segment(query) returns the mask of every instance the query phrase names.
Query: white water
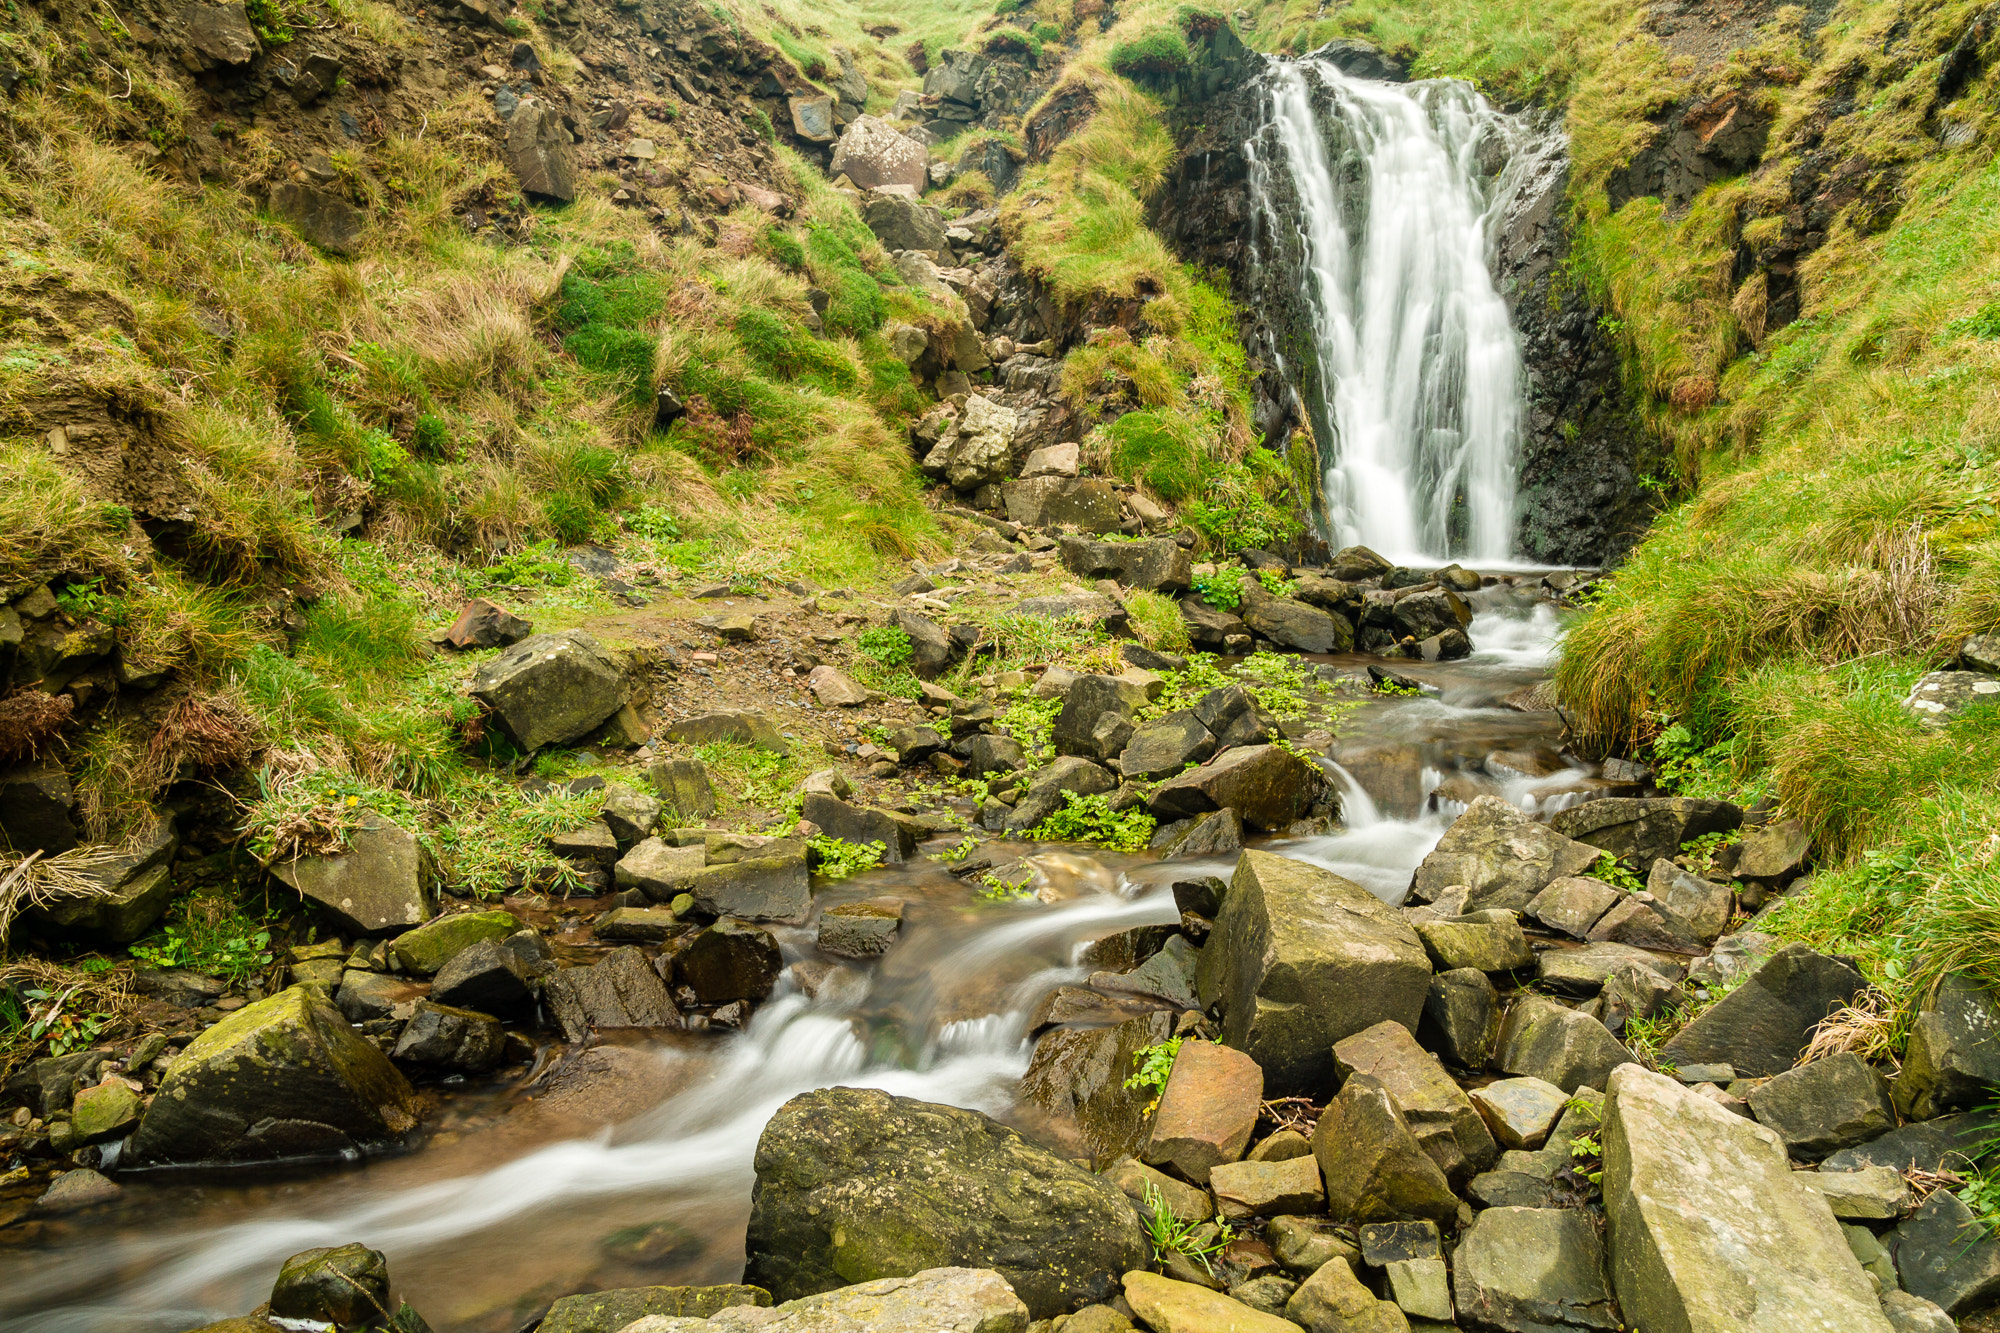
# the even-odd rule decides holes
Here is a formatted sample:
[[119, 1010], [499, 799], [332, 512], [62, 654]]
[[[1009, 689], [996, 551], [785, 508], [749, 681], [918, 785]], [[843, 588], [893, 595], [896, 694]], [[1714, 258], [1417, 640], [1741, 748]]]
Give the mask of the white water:
[[[1496, 227], [1532, 156], [1525, 126], [1491, 107], [1472, 85], [1449, 79], [1399, 85], [1350, 78], [1326, 61], [1308, 58], [1271, 64], [1268, 148], [1252, 143], [1253, 179], [1271, 225], [1295, 228], [1305, 256], [1321, 378], [1333, 438], [1322, 441], [1328, 528], [1336, 546], [1362, 543], [1395, 560], [1421, 565], [1447, 558], [1505, 562], [1512, 553], [1523, 372], [1517, 337], [1489, 269]], [[1297, 216], [1282, 219], [1272, 207], [1268, 173], [1284, 173], [1298, 198]], [[1482, 169], [1498, 152], [1498, 172]]]

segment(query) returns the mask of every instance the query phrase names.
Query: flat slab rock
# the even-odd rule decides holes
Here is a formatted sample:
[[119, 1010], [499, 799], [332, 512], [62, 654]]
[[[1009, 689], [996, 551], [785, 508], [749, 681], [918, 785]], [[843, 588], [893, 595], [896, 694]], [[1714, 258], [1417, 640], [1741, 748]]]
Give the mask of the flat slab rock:
[[774, 1307], [734, 1306], [706, 1319], [653, 1315], [625, 1326], [619, 1333], [723, 1333], [727, 1330], [758, 1328], [780, 1333], [1022, 1333], [1029, 1325], [1028, 1310], [1000, 1275], [989, 1270], [937, 1267], [906, 1277], [879, 1279], [795, 1300]]

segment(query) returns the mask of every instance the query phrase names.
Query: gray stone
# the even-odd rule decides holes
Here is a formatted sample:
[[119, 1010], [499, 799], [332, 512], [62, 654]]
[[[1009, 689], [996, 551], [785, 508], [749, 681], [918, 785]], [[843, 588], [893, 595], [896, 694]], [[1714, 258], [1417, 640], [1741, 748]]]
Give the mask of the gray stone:
[[1134, 689], [1127, 682], [1105, 675], [1083, 675], [1071, 685], [1051, 729], [1051, 742], [1058, 755], [1076, 755], [1099, 761], [1115, 760], [1133, 733]]
[[415, 1126], [421, 1107], [412, 1088], [379, 1051], [358, 1035], [320, 987], [297, 986], [229, 1014], [190, 1043], [167, 1071], [129, 1147], [135, 1163], [181, 1163], [214, 1160], [255, 1161], [349, 1149], [359, 1142], [394, 1140]]
[[127, 945], [147, 933], [166, 912], [176, 890], [169, 864], [180, 843], [169, 821], [162, 820], [141, 846], [111, 854], [77, 872], [96, 886], [96, 891], [82, 898], [55, 900], [45, 907], [21, 914], [24, 924], [63, 935], [113, 945]]
[[1989, 1234], [1968, 1207], [1948, 1190], [1936, 1190], [1919, 1210], [1891, 1234], [1890, 1245], [1905, 1291], [1934, 1303], [1955, 1319], [2000, 1299], [2000, 1240]]
[[591, 925], [594, 938], [616, 943], [659, 943], [685, 933], [687, 926], [668, 908], [621, 907], [605, 912]]
[[1167, 827], [1174, 831], [1163, 841], [1155, 844], [1164, 856], [1190, 859], [1223, 856], [1241, 849], [1244, 844], [1244, 829], [1240, 815], [1234, 809], [1225, 809], [1198, 816]]
[[1281, 735], [1279, 720], [1261, 705], [1245, 685], [1235, 684], [1210, 691], [1197, 702], [1193, 710], [1197, 719], [1214, 737], [1218, 747], [1254, 745]]
[[247, 66], [261, 54], [261, 48], [242, 3], [189, 5], [182, 15], [187, 25], [189, 45], [207, 69]]
[[1844, 1221], [1878, 1221], [1899, 1218], [1909, 1206], [1912, 1190], [1904, 1176], [1894, 1166], [1878, 1165], [1851, 1171], [1808, 1171], [1795, 1173], [1797, 1180], [1825, 1196], [1835, 1217]]
[[1720, 937], [1707, 955], [1688, 966], [1687, 977], [1690, 983], [1709, 988], [1731, 987], [1754, 971], [1764, 960], [1784, 946], [1785, 942], [1774, 935], [1752, 930], [1744, 930]]
[[62, 1171], [35, 1201], [38, 1209], [45, 1213], [62, 1214], [115, 1201], [122, 1196], [124, 1188], [98, 1172], [87, 1168]]
[[1972, 1163], [1983, 1141], [2000, 1130], [2000, 1113], [1968, 1112], [1904, 1126], [1859, 1146], [1835, 1152], [1821, 1164], [1821, 1171], [1850, 1171], [1884, 1164], [1897, 1170], [1948, 1171], [1963, 1173]]
[[471, 1073], [484, 1072], [502, 1063], [507, 1036], [500, 1022], [488, 1014], [422, 999], [416, 1002], [415, 1009], [391, 1053], [395, 1060]]
[[841, 957], [858, 958], [875, 957], [887, 952], [900, 933], [903, 913], [901, 901], [892, 899], [880, 899], [842, 905], [829, 909], [821, 916], [816, 939], [817, 947], [823, 952]]
[[966, 761], [965, 776], [976, 778], [990, 775], [1020, 772], [1027, 767], [1025, 753], [1019, 743], [1007, 736], [994, 734], [980, 734], [970, 737], [953, 751]]
[[339, 196], [291, 181], [281, 181], [272, 187], [269, 199], [271, 212], [294, 229], [303, 239], [333, 254], [350, 257], [358, 252], [367, 218], [366, 214]]
[[437, 973], [462, 951], [481, 940], [501, 940], [520, 929], [520, 922], [512, 913], [500, 910], [458, 912], [441, 917], [397, 937], [390, 946], [390, 954], [398, 968], [415, 975], [429, 976]]
[[1252, 1056], [1265, 1070], [1268, 1096], [1286, 1096], [1325, 1087], [1334, 1074], [1331, 1046], [1344, 1038], [1388, 1019], [1414, 1031], [1429, 987], [1430, 969], [1420, 941], [1400, 915], [1362, 887], [1319, 867], [1258, 851], [1243, 852], [1213, 932], [1203, 950], [1197, 984], [1203, 1004], [1223, 1003], [1222, 1040]]
[[1345, 619], [1298, 600], [1286, 598], [1266, 598], [1244, 606], [1241, 618], [1253, 631], [1282, 646], [1310, 653], [1335, 653], [1351, 651], [1353, 647], [1353, 626]]
[[1896, 1126], [1887, 1081], [1857, 1054], [1843, 1052], [1779, 1074], [1750, 1091], [1747, 1099], [1758, 1121], [1777, 1132], [1793, 1158], [1809, 1161], [1877, 1137]]
[[1558, 994], [1581, 998], [1596, 994], [1612, 974], [1631, 964], [1648, 967], [1670, 982], [1680, 974], [1679, 966], [1645, 950], [1614, 943], [1592, 943], [1576, 949], [1547, 949], [1539, 955], [1538, 977], [1544, 987]]
[[1207, 1191], [1170, 1176], [1129, 1157], [1121, 1157], [1102, 1173], [1146, 1213], [1149, 1194], [1157, 1195], [1161, 1203], [1173, 1217], [1188, 1224], [1208, 1221], [1215, 1213], [1214, 1203]]
[[1605, 1120], [1602, 1187], [1609, 1226], [1612, 1279], [1625, 1321], [1642, 1329], [1675, 1329], [1695, 1333], [1886, 1333], [1889, 1327], [1868, 1282], [1823, 1198], [1795, 1180], [1778, 1136], [1661, 1075], [1628, 1063], [1611, 1077]]
[[1712, 944], [1726, 928], [1734, 906], [1734, 895], [1729, 885], [1718, 883], [1692, 875], [1670, 860], [1662, 859], [1654, 861], [1648, 880], [1648, 892], [1661, 904], [1686, 924], [1701, 944]]
[[679, 1026], [680, 1017], [666, 988], [638, 948], [629, 946], [614, 951], [594, 966], [562, 968], [544, 981], [544, 998], [555, 1023], [570, 1043], [582, 1043], [594, 1029], [612, 1029]]
[[1448, 1324], [1454, 1319], [1454, 1312], [1447, 1266], [1442, 1258], [1395, 1259], [1383, 1266], [1383, 1275], [1391, 1298], [1404, 1313], [1413, 1318], [1434, 1320]]
[[799, 137], [815, 143], [832, 143], [836, 137], [836, 126], [834, 120], [834, 99], [824, 96], [807, 97], [795, 96], [786, 100], [794, 132]]
[[1498, 1036], [1499, 1014], [1497, 990], [1485, 973], [1475, 969], [1457, 969], [1434, 974], [1428, 985], [1420, 1030], [1423, 1043], [1448, 1062], [1464, 1069], [1483, 1069], [1491, 1057]]
[[675, 847], [660, 837], [649, 837], [637, 844], [618, 861], [615, 871], [615, 882], [620, 889], [638, 889], [654, 902], [670, 902], [679, 894], [685, 892], [706, 866], [706, 853], [701, 846]]
[[370, 1021], [388, 1018], [399, 1007], [420, 997], [424, 992], [406, 980], [379, 972], [349, 969], [344, 972], [335, 1000], [337, 1006], [350, 1023], [357, 1025]]
[[15, 766], [0, 773], [0, 837], [18, 854], [40, 851], [50, 856], [77, 847], [80, 838], [73, 817], [76, 801], [69, 779], [60, 765], [50, 760], [37, 760]]
[[1939, 671], [1926, 674], [1915, 683], [1902, 705], [1905, 712], [1926, 728], [1937, 729], [1944, 727], [1951, 719], [1976, 705], [2000, 702], [2000, 680], [1986, 674], [1962, 671]]
[[880, 119], [863, 114], [847, 125], [837, 143], [828, 170], [830, 176], [847, 175], [863, 192], [890, 185], [908, 185], [920, 193], [927, 185], [928, 156], [925, 150]]
[[1044, 476], [1004, 483], [1001, 488], [1007, 519], [1028, 528], [1070, 527], [1098, 534], [1116, 531], [1122, 523], [1122, 509], [1117, 492], [1102, 479]]
[[617, 840], [602, 822], [593, 822], [580, 828], [553, 835], [545, 840], [545, 845], [553, 855], [566, 860], [592, 863], [607, 871], [615, 867], [620, 854]]
[[1676, 1063], [1731, 1063], [1740, 1077], [1764, 1077], [1789, 1070], [1809, 1040], [1812, 1029], [1866, 986], [1863, 977], [1845, 962], [1820, 955], [1804, 944], [1791, 944], [1766, 959], [1743, 984], [1717, 1002], [1663, 1046], [1661, 1056]]
[[1279, 1264], [1294, 1274], [1309, 1275], [1328, 1263], [1338, 1261], [1353, 1271], [1363, 1261], [1351, 1233], [1325, 1218], [1286, 1216], [1272, 1219], [1265, 1227], [1264, 1236]]
[[476, 598], [466, 603], [444, 637], [448, 646], [462, 651], [510, 646], [533, 634], [532, 624], [488, 599]]
[[1602, 1087], [1613, 1069], [1632, 1060], [1630, 1052], [1598, 1020], [1538, 996], [1523, 996], [1510, 1007], [1502, 1024], [1495, 1064], [1506, 1073], [1539, 1078], [1571, 1093], [1583, 1086]]
[[1232, 1333], [1279, 1333], [1301, 1325], [1311, 1333], [1401, 1333], [1409, 1327], [1406, 1317], [1392, 1302], [1378, 1300], [1345, 1263], [1327, 1263], [1314, 1272], [1293, 1294], [1285, 1306], [1285, 1322], [1274, 1320], [1269, 1324], [1222, 1320], [1174, 1323], [1172, 1333], [1205, 1333], [1209, 1330], [1228, 1330]]
[[769, 997], [784, 966], [781, 948], [770, 932], [744, 922], [724, 919], [702, 932], [672, 958], [675, 983], [693, 991], [701, 1005], [716, 1006], [742, 1000], [758, 1004]]
[[1027, 1309], [997, 1272], [966, 1268], [938, 1268], [905, 1277], [879, 1279], [792, 1301], [768, 1310], [745, 1305], [725, 1310], [705, 1320], [653, 1315], [624, 1326], [615, 1333], [723, 1333], [754, 1328], [769, 1333], [1025, 1333], [1030, 1327]]
[[1701, 951], [1703, 943], [1691, 927], [1649, 893], [1625, 894], [1589, 931], [1588, 938], [1594, 941], [1620, 943], [1642, 949], [1695, 954]]
[[358, 934], [378, 934], [406, 929], [428, 921], [435, 911], [434, 873], [429, 859], [412, 833], [369, 811], [349, 833], [345, 852], [274, 863], [270, 869], [274, 875], [326, 910], [343, 929]]
[[1599, 852], [1530, 820], [1512, 805], [1496, 797], [1479, 797], [1460, 815], [1417, 869], [1411, 895], [1418, 901], [1431, 901], [1455, 884], [1472, 889], [1464, 910], [1492, 907], [1524, 912], [1537, 895], [1554, 880], [1577, 874], [1595, 862]]
[[810, 910], [811, 896], [805, 853], [800, 851], [781, 856], [747, 858], [724, 864], [707, 866], [689, 878], [684, 890], [694, 899], [694, 910], [706, 916], [733, 917], [757, 921], [802, 922]]
[[647, 776], [667, 811], [681, 822], [710, 818], [716, 813], [717, 805], [713, 789], [705, 767], [699, 760], [688, 758], [676, 758], [657, 761], [649, 767]]
[[1325, 785], [1317, 768], [1276, 745], [1243, 745], [1227, 751], [1195, 769], [1167, 781], [1154, 793], [1148, 808], [1158, 819], [1173, 820], [1225, 808], [1236, 808], [1245, 823], [1267, 830], [1283, 830], [1306, 814]]
[[1434, 1056], [1422, 1048], [1407, 1028], [1394, 1021], [1385, 1021], [1334, 1044], [1335, 1067], [1343, 1079], [1359, 1072], [1376, 1078], [1394, 1100], [1414, 1136], [1455, 1187], [1492, 1164], [1499, 1150], [1479, 1111]]
[[1958, 1324], [1936, 1304], [1921, 1297], [1885, 1287], [1880, 1296], [1883, 1311], [1895, 1333], [1957, 1333]]
[[563, 745], [582, 739], [624, 706], [630, 694], [624, 670], [588, 633], [576, 630], [531, 636], [505, 650], [475, 671], [469, 693], [487, 708], [498, 726], [520, 750], [531, 752], [547, 745]]
[[1537, 959], [1513, 913], [1496, 909], [1460, 916], [1413, 922], [1435, 967], [1442, 972], [1470, 968], [1490, 973], [1500, 973], [1535, 967]]
[[1082, 795], [1107, 793], [1117, 789], [1118, 781], [1107, 769], [1087, 759], [1075, 756], [1064, 756], [1036, 771], [1005, 821], [1005, 832], [1018, 833], [1033, 829], [1049, 816], [1064, 806], [1063, 793]]
[[1236, 1220], [1291, 1214], [1316, 1214], [1323, 1210], [1325, 1198], [1316, 1159], [1309, 1155], [1270, 1162], [1243, 1161], [1220, 1164], [1210, 1170], [1209, 1183], [1223, 1217]]
[[891, 623], [910, 637], [913, 654], [910, 669], [922, 680], [932, 680], [946, 669], [955, 655], [956, 649], [950, 637], [932, 620], [909, 611], [897, 611], [891, 618]]
[[765, 1126], [756, 1157], [757, 1180], [748, 1232], [746, 1278], [787, 1300], [859, 1282], [957, 1265], [993, 1268], [1013, 1287], [1033, 1317], [1044, 1318], [1114, 1295], [1120, 1275], [1147, 1263], [1149, 1252], [1132, 1205], [1116, 1186], [1031, 1143], [981, 1113], [898, 1098], [873, 1089], [827, 1088], [792, 1098]]
[[1912, 1026], [1894, 1093], [1897, 1108], [1907, 1120], [1928, 1120], [1952, 1109], [1985, 1101], [2000, 1082], [2000, 995], [1967, 974], [1946, 975]]
[[1585, 1213], [1570, 1209], [1496, 1207], [1480, 1212], [1463, 1234], [1454, 1256], [1454, 1291], [1459, 1316], [1476, 1327], [1519, 1333], [1539, 1333], [1543, 1330], [1592, 1329], [1617, 1330], [1623, 1328], [1603, 1270], [1602, 1252], [1595, 1227]]
[[538, 1325], [538, 1333], [620, 1333], [634, 1326], [658, 1328], [664, 1323], [670, 1328], [711, 1329], [706, 1320], [740, 1308], [757, 1309], [770, 1305], [770, 1294], [755, 1286], [728, 1285], [708, 1287], [649, 1287], [614, 1289], [563, 1297], [556, 1301]]
[[1191, 584], [1192, 570], [1190, 551], [1171, 538], [1155, 538], [1136, 541], [1097, 541], [1078, 536], [1063, 536], [1058, 549], [1063, 567], [1087, 579], [1109, 578], [1136, 589], [1172, 594], [1186, 591]]
[[1374, 1077], [1358, 1073], [1350, 1076], [1318, 1121], [1311, 1141], [1325, 1184], [1329, 1213], [1335, 1220], [1363, 1222], [1424, 1218], [1442, 1223], [1456, 1218], [1458, 1203], [1442, 1170], [1418, 1141], [1388, 1091]]
[[[1622, 895], [1600, 880], [1572, 876], [1554, 880], [1528, 904], [1527, 913], [1547, 927], [1577, 938], [1584, 938], [1596, 922], [1620, 900]], [[1656, 863], [1654, 878], [1658, 879], [1658, 866], [1672, 863]]]
[[1211, 756], [1216, 748], [1215, 740], [1191, 710], [1179, 710], [1136, 730], [1121, 754], [1118, 763], [1119, 770], [1125, 777], [1146, 781], [1156, 781], [1182, 773], [1190, 763], [1197, 765]]
[[[723, 709], [675, 721], [666, 728], [666, 739], [673, 744], [698, 745], [725, 742], [746, 745], [780, 755], [788, 754], [790, 748], [768, 716], [760, 712], [736, 709]], [[669, 792], [662, 788], [662, 799], [678, 805]]]
[[531, 1008], [533, 996], [528, 984], [527, 968], [520, 955], [495, 938], [480, 939], [456, 954], [435, 976], [430, 997], [440, 1004], [508, 1017]]
[[1075, 1123], [1085, 1145], [1098, 1161], [1137, 1155], [1150, 1132], [1149, 1092], [1125, 1086], [1139, 1051], [1166, 1041], [1173, 1033], [1175, 1016], [1161, 1010], [1108, 1027], [1057, 1028], [1042, 1034], [1021, 1084], [1022, 1097], [1030, 1104]]
[[506, 157], [525, 194], [567, 203], [575, 197], [576, 167], [571, 138], [557, 108], [536, 98], [522, 99], [506, 123]]
[[601, 817], [621, 845], [629, 846], [651, 836], [659, 824], [663, 813], [662, 801], [620, 784], [612, 784], [607, 787]]
[[1672, 859], [1684, 844], [1705, 834], [1735, 830], [1742, 822], [1742, 810], [1726, 802], [1683, 797], [1615, 797], [1589, 801], [1554, 813], [1549, 825], [1560, 834], [1608, 852], [1635, 867], [1650, 867], [1656, 859]]
[[1538, 1078], [1516, 1077], [1497, 1081], [1471, 1091], [1470, 1100], [1484, 1118], [1498, 1144], [1505, 1149], [1533, 1151], [1542, 1147], [1569, 1103], [1569, 1095], [1560, 1087]]
[[818, 826], [825, 835], [858, 846], [878, 843], [882, 845], [885, 863], [900, 864], [914, 853], [917, 841], [914, 833], [887, 811], [850, 804], [826, 793], [814, 792], [804, 796], [801, 812], [803, 819]]

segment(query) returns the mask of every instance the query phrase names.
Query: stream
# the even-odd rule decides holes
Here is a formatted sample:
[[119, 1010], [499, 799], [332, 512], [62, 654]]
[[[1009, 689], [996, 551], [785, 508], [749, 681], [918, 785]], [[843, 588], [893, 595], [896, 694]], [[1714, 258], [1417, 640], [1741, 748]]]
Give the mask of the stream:
[[[1061, 1134], [1013, 1096], [1030, 1056], [1025, 1018], [1044, 993], [1087, 976], [1074, 957], [1085, 942], [1132, 926], [1178, 919], [1168, 885], [1190, 873], [1228, 874], [1234, 859], [1177, 863], [1079, 848], [1051, 861], [1049, 902], [988, 903], [932, 858], [859, 875], [818, 895], [822, 905], [891, 893], [911, 902], [902, 939], [854, 984], [809, 1002], [788, 979], [741, 1033], [719, 1038], [664, 1037], [621, 1048], [658, 1101], [611, 1129], [562, 1134], [534, 1116], [536, 1088], [445, 1088], [443, 1111], [423, 1148], [333, 1174], [130, 1177], [119, 1207], [83, 1218], [51, 1220], [34, 1246], [0, 1251], [0, 1329], [10, 1333], [166, 1333], [250, 1309], [264, 1299], [281, 1260], [302, 1249], [358, 1240], [386, 1252], [400, 1292], [443, 1333], [511, 1333], [555, 1296], [590, 1287], [733, 1281], [740, 1277], [757, 1139], [766, 1120], [790, 1097], [816, 1087], [847, 1084], [983, 1110], [1046, 1138]], [[1448, 793], [1475, 787], [1537, 811], [1574, 800], [1597, 781], [1590, 769], [1557, 760], [1555, 715], [1513, 711], [1499, 700], [1543, 677], [1561, 627], [1553, 609], [1503, 585], [1476, 593], [1475, 656], [1455, 663], [1398, 666], [1439, 693], [1370, 700], [1342, 722], [1336, 752], [1369, 756], [1333, 775], [1344, 788], [1345, 828], [1327, 836], [1259, 841], [1265, 849], [1320, 864], [1399, 902], [1415, 868], [1463, 805]], [[811, 926], [779, 930], [789, 960], [813, 957]], [[1351, 671], [1379, 658], [1313, 658]], [[1410, 809], [1405, 792], [1413, 772], [1421, 797]]]

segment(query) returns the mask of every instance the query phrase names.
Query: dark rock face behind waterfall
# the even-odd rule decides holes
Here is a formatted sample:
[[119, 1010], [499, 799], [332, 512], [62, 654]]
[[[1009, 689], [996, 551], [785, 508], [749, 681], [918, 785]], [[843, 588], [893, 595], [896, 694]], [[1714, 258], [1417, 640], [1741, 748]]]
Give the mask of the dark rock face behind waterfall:
[[[1511, 312], [1527, 376], [1519, 455], [1516, 548], [1526, 558], [1563, 564], [1604, 565], [1620, 559], [1645, 529], [1656, 506], [1640, 478], [1655, 467], [1622, 381], [1617, 350], [1599, 323], [1603, 310], [1577, 282], [1565, 280], [1567, 156], [1555, 153], [1523, 188], [1502, 222], [1494, 262], [1496, 283]], [[1295, 228], [1269, 226], [1252, 188], [1253, 162], [1268, 116], [1267, 94], [1253, 76], [1217, 93], [1183, 133], [1181, 154], [1156, 207], [1155, 225], [1191, 263], [1229, 274], [1243, 312], [1241, 333], [1258, 373], [1253, 390], [1254, 426], [1278, 449], [1303, 422], [1330, 420], [1322, 391], [1302, 242]], [[1395, 66], [1365, 44], [1348, 43], [1342, 51], [1321, 53], [1353, 77], [1379, 78], [1397, 75]], [[1282, 217], [1302, 207], [1286, 172], [1269, 172], [1263, 185], [1269, 210]]]

